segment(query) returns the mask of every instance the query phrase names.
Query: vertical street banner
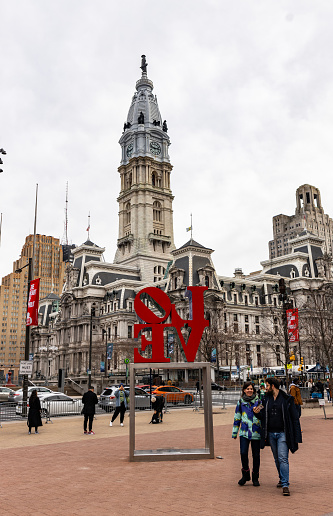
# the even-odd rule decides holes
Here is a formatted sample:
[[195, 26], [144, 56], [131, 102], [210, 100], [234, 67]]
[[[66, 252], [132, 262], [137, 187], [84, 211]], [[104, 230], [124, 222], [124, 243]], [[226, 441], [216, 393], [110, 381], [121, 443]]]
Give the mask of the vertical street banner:
[[29, 299], [28, 297], [27, 315], [26, 326], [38, 326], [38, 317], [39, 295], [39, 284], [40, 280], [38, 277], [37, 279], [30, 281]]
[[289, 342], [298, 342], [299, 340], [299, 335], [298, 314], [298, 309], [288, 309], [290, 310], [286, 310], [287, 321], [288, 335]]
[[108, 343], [107, 346], [107, 359], [110, 360], [112, 359], [113, 349], [113, 343]]

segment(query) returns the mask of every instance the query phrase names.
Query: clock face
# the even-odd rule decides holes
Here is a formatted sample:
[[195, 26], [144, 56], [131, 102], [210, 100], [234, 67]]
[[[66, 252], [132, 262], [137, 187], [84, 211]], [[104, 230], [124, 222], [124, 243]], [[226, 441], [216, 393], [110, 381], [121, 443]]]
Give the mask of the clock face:
[[153, 141], [150, 144], [150, 150], [152, 154], [157, 155], [161, 154], [161, 147], [157, 142]]
[[133, 144], [131, 143], [127, 146], [126, 153], [129, 158], [132, 154], [133, 150]]

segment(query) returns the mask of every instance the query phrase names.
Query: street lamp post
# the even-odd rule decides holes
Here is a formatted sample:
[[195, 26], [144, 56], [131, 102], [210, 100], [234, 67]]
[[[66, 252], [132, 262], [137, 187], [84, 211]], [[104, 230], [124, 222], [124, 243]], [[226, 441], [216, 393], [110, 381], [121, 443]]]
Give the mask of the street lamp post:
[[281, 277], [279, 281], [279, 286], [280, 298], [282, 302], [282, 311], [283, 309], [282, 315], [283, 327], [285, 346], [285, 358], [286, 362], [285, 366], [286, 376], [286, 387], [288, 392], [289, 382], [289, 371], [287, 367], [289, 360], [290, 353], [289, 352], [289, 337], [288, 333], [287, 310], [293, 307], [288, 296], [286, 290], [285, 280]]
[[90, 318], [90, 334], [89, 353], [89, 357], [88, 376], [89, 376], [88, 381], [88, 389], [92, 388], [91, 387], [92, 363], [92, 320], [95, 315], [95, 304], [93, 303], [91, 307]]
[[[21, 273], [23, 268], [28, 267], [28, 274], [27, 295], [27, 303], [26, 307], [28, 312], [28, 307], [30, 287], [30, 283], [32, 279], [32, 258], [29, 258], [27, 264], [22, 267], [15, 270], [16, 273]], [[26, 373], [23, 377], [23, 411], [27, 411], [27, 406], [26, 401], [27, 403], [28, 385], [28, 376]], [[25, 346], [25, 361], [29, 361], [30, 341], [30, 326], [26, 325]]]

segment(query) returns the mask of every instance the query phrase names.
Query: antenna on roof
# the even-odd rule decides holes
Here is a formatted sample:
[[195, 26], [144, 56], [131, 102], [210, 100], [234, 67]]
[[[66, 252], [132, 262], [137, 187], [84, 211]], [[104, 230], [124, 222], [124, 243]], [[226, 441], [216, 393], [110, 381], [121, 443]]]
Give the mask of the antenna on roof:
[[62, 240], [62, 244], [67, 245], [68, 245], [68, 182], [67, 180], [66, 187], [66, 192], [65, 211], [64, 231], [63, 237]]

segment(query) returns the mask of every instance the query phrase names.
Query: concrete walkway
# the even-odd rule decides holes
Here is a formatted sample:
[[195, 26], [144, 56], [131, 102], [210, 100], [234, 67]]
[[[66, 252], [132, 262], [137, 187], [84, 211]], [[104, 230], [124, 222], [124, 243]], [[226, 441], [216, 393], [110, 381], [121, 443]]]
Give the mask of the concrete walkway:
[[[26, 516], [62, 515], [73, 516], [87, 514], [100, 516], [109, 515], [220, 515], [233, 516], [241, 512], [246, 516], [258, 515], [285, 516], [292, 514], [302, 516], [321, 516], [333, 513], [332, 470], [333, 408], [325, 406], [328, 419], [324, 421], [322, 409], [304, 409], [301, 420], [304, 442], [297, 453], [290, 457], [291, 497], [283, 497], [280, 489], [276, 489], [277, 475], [270, 448], [261, 453], [260, 487], [254, 488], [251, 483], [241, 488], [237, 484], [240, 474], [239, 442], [230, 439], [234, 408], [215, 410], [214, 417], [215, 456], [221, 455], [223, 459], [153, 463], [132, 463], [128, 462], [129, 420], [126, 414], [124, 427], [120, 427], [119, 419], [110, 428], [108, 415], [97, 416], [93, 428], [95, 435], [83, 435], [82, 417], [59, 418], [41, 428], [39, 434], [28, 435], [26, 424], [20, 422], [4, 423], [0, 430], [1, 476], [0, 503], [1, 515]], [[203, 413], [187, 409], [172, 411], [165, 415], [163, 425], [148, 425], [152, 413], [144, 412], [136, 414], [136, 448], [192, 448], [204, 446]]]

